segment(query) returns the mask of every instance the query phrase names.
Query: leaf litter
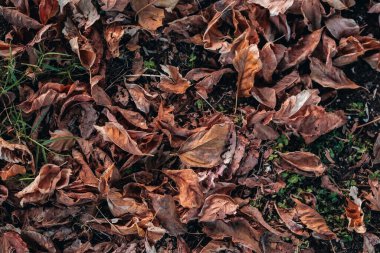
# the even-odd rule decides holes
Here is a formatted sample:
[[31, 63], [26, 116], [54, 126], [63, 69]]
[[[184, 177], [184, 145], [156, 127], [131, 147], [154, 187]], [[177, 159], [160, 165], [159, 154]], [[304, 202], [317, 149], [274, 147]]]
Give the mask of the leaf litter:
[[179, 0], [111, 0], [43, 0], [39, 1], [0, 1], [0, 120], [0, 252], [375, 252], [379, 249], [380, 173], [377, 166], [380, 162], [379, 100], [380, 62], [379, 2], [361, 0], [278, 0], [274, 1], [240, 0], [197, 1]]

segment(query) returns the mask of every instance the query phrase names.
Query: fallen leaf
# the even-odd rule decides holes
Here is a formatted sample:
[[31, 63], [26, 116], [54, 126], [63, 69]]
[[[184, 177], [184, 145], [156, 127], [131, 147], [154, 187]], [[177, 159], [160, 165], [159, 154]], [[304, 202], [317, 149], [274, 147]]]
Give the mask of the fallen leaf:
[[107, 12], [109, 11], [113, 11], [122, 12], [127, 6], [130, 2], [130, 0], [101, 0], [99, 1], [103, 4], [101, 7], [102, 10]]
[[20, 205], [22, 206], [28, 203], [33, 203], [46, 202], [49, 197], [53, 194], [56, 189], [61, 189], [68, 185], [71, 173], [71, 169], [63, 169], [61, 170], [59, 166], [51, 164], [46, 164], [42, 166], [38, 175], [34, 180], [34, 181], [21, 191], [14, 195], [20, 199]]
[[355, 83], [347, 78], [343, 71], [331, 65], [330, 66], [326, 65], [317, 58], [311, 57], [310, 60], [310, 66], [311, 72], [310, 76], [312, 80], [316, 82], [325, 87], [336, 89], [356, 89], [361, 87]]
[[285, 162], [301, 172], [305, 172], [307, 175], [320, 176], [323, 174], [326, 169], [326, 168], [322, 163], [318, 157], [310, 152], [296, 151], [297, 152], [279, 153], [280, 156]]
[[345, 212], [349, 223], [348, 226], [348, 230], [351, 231], [355, 231], [362, 234], [366, 232], [366, 228], [364, 222], [364, 214], [361, 208], [362, 207], [358, 205], [352, 201], [350, 199], [346, 198], [346, 203]]
[[29, 166], [34, 173], [34, 159], [32, 154], [27, 146], [20, 144], [13, 144], [9, 142], [6, 141], [0, 137], [0, 159], [9, 162], [19, 164], [25, 164]]
[[168, 230], [171, 235], [176, 236], [182, 234], [186, 232], [184, 225], [180, 222], [179, 217], [176, 211], [176, 207], [173, 198], [169, 195], [150, 194], [150, 199], [151, 197], [153, 207], [156, 214], [156, 216], [164, 228]]
[[368, 232], [363, 234], [364, 241], [363, 244], [363, 253], [376, 253], [376, 251], [375, 246], [379, 244], [380, 244], [380, 238], [376, 235]]
[[66, 129], [60, 130], [58, 129], [51, 133], [50, 132], [51, 137], [49, 141], [49, 148], [57, 152], [67, 151], [71, 149], [75, 144], [75, 138], [72, 134], [71, 132]]
[[107, 43], [108, 49], [110, 53], [110, 54], [114, 59], [114, 57], [118, 57], [120, 56], [119, 45], [121, 39], [122, 39], [125, 30], [123, 26], [119, 25], [110, 25], [109, 27], [108, 25], [104, 31], [104, 37]]
[[254, 85], [254, 79], [257, 72], [261, 70], [262, 66], [262, 63], [259, 56], [259, 51], [257, 45], [252, 44], [245, 48], [238, 50], [233, 60], [233, 64], [238, 73], [237, 88], [237, 97], [249, 97], [252, 89]]
[[194, 134], [187, 139], [179, 149], [178, 154], [182, 162], [186, 165], [196, 167], [211, 168], [217, 165], [221, 162], [221, 155], [224, 150], [230, 128], [230, 124], [217, 124], [212, 126], [209, 130], [204, 130]]
[[304, 204], [300, 201], [298, 199], [292, 198], [295, 203], [296, 203], [296, 207], [295, 207], [298, 215], [302, 223], [308, 228], [314, 231], [313, 234], [315, 237], [320, 238], [326, 240], [332, 240], [337, 238], [336, 234], [331, 231], [327, 225], [323, 217], [316, 211], [312, 208], [307, 205]]
[[308, 27], [310, 31], [313, 31], [321, 28], [322, 13], [324, 13], [324, 11], [323, 7], [320, 2], [320, 0], [311, 0], [309, 1], [302, 1], [301, 7], [301, 11], [304, 17], [304, 21], [305, 23]]
[[19, 234], [13, 231], [7, 231], [3, 233], [2, 234], [0, 238], [0, 251], [5, 253], [6, 252], [24, 253], [28, 253], [30, 252], [27, 245], [23, 240]]
[[179, 1], [180, 0], [156, 0], [155, 2], [154, 0], [154, 5], [158, 7], [165, 8], [166, 11], [171, 12], [172, 12], [172, 11], [175, 7]]
[[357, 61], [359, 57], [363, 55], [364, 54], [366, 50], [364, 48], [362, 44], [356, 37], [351, 36], [346, 38], [342, 38], [339, 43], [339, 45], [337, 49], [338, 52], [336, 57], [333, 62], [335, 66], [340, 67], [350, 64]]
[[6, 21], [20, 28], [24, 28], [37, 30], [42, 28], [44, 26], [43, 25], [34, 19], [22, 13], [17, 10], [0, 6], [0, 15], [3, 16]]
[[281, 208], [276, 205], [275, 206], [276, 210], [281, 219], [285, 224], [288, 229], [293, 233], [300, 236], [308, 237], [310, 236], [308, 232], [305, 230], [303, 226], [295, 222], [294, 220], [297, 215], [297, 213], [296, 209], [292, 209], [288, 210], [283, 208]]
[[276, 106], [276, 93], [275, 89], [267, 87], [257, 88], [259, 87], [253, 87], [251, 91], [252, 96], [260, 103], [263, 105], [268, 107], [272, 109]]
[[57, 0], [41, 0], [39, 3], [39, 14], [41, 23], [45, 25], [48, 21], [50, 19], [55, 16], [58, 12], [59, 8], [59, 5]]
[[280, 13], [283, 14], [293, 5], [294, 1], [295, 0], [248, 0], [248, 3], [252, 3], [257, 4], [269, 10], [271, 16], [276, 16], [280, 14]]
[[178, 197], [181, 205], [186, 208], [198, 208], [202, 206], [204, 199], [202, 190], [199, 183], [199, 179], [197, 174], [191, 169], [181, 169], [179, 170], [164, 170], [163, 172], [174, 181], [179, 189], [179, 193]]
[[365, 61], [370, 65], [372, 69], [377, 70], [375, 71], [380, 72], [380, 53], [376, 53], [372, 55], [364, 58]]
[[375, 164], [379, 164], [380, 162], [380, 132], [377, 136], [377, 137], [373, 146], [373, 154], [374, 158], [373, 163]]
[[153, 5], [150, 0], [130, 0], [132, 9], [136, 12], [136, 13], [138, 17], [138, 21], [141, 26], [145, 29], [153, 31], [157, 30], [157, 28], [161, 27], [163, 24], [163, 19], [165, 18], [165, 14], [163, 9], [158, 8]]
[[302, 62], [313, 52], [319, 43], [322, 33], [323, 29], [321, 29], [314, 31], [314, 32], [303, 37], [297, 42], [297, 44], [287, 49], [287, 50], [281, 63], [280, 64], [280, 68], [281, 70], [285, 70], [290, 68], [301, 63]]
[[8, 58], [12, 56], [15, 56], [20, 53], [24, 52], [25, 48], [25, 47], [21, 45], [17, 45], [5, 43], [5, 42], [0, 40], [0, 57]]
[[[7, 187], [3, 185], [0, 185], [0, 207], [5, 200], [6, 202], [7, 197], [8, 199], [9, 192]], [[3, 178], [2, 180], [4, 180]]]
[[344, 10], [349, 8], [350, 7], [354, 6], [356, 3], [356, 1], [354, 0], [323, 0], [323, 2], [325, 2], [329, 4], [332, 7], [338, 10]]
[[231, 215], [235, 214], [239, 206], [230, 196], [221, 194], [214, 194], [207, 197], [199, 214], [199, 221], [202, 222], [212, 222], [216, 220], [224, 220], [227, 215]]
[[151, 94], [149, 93], [140, 86], [136, 84], [125, 84], [125, 85], [137, 108], [141, 111], [147, 114], [149, 113], [151, 104], [151, 100], [155, 98], [159, 94]]
[[258, 242], [259, 238], [259, 232], [253, 229], [251, 225], [248, 222], [248, 221], [242, 218], [235, 217], [228, 221], [218, 220], [204, 224], [203, 231], [205, 234], [215, 240], [222, 240], [225, 238], [231, 238], [234, 243], [239, 243], [245, 247], [258, 253], [262, 252]]
[[4, 181], [8, 179], [17, 175], [22, 175], [26, 173], [26, 171], [25, 167], [17, 164], [10, 164], [6, 166], [0, 171], [0, 176], [3, 181]]
[[162, 70], [169, 76], [162, 75], [160, 82], [158, 85], [159, 89], [165, 92], [177, 94], [184, 94], [186, 91], [190, 86], [190, 82], [184, 78], [182, 76], [179, 72], [179, 68], [177, 67], [172, 66], [168, 65], [168, 66], [161, 65]]
[[121, 217], [128, 214], [129, 215], [133, 215], [138, 217], [142, 219], [144, 218], [148, 218], [153, 219], [153, 215], [149, 210], [147, 206], [143, 203], [139, 203], [135, 200], [133, 198], [123, 197], [123, 195], [114, 188], [113, 188], [108, 192], [107, 196], [107, 200], [108, 206], [111, 212], [114, 217]]
[[355, 20], [351, 19], [344, 18], [340, 16], [336, 15], [336, 16], [331, 17], [325, 21], [326, 27], [331, 34], [332, 34], [334, 38], [339, 39], [350, 36], [357, 35], [359, 34], [359, 27]]
[[323, 175], [321, 179], [321, 185], [322, 187], [327, 189], [339, 195], [339, 196], [343, 196], [343, 192], [332, 182], [331, 181], [328, 175]]
[[102, 135], [105, 141], [108, 141], [113, 143], [121, 149], [134, 155], [144, 155], [144, 154], [139, 148], [137, 144], [130, 136], [127, 131], [123, 126], [116, 122], [108, 122], [103, 126], [94, 126], [97, 131]]
[[376, 211], [380, 211], [380, 185], [378, 180], [369, 180], [369, 184], [371, 189], [371, 192], [364, 197], [370, 202], [369, 205], [371, 209], [372, 210]]

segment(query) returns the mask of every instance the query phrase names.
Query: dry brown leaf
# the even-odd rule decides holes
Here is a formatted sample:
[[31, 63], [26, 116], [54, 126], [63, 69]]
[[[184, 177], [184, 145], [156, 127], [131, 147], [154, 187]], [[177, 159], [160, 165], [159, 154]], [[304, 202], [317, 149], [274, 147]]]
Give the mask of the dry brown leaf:
[[213, 87], [217, 85], [224, 74], [231, 73], [233, 72], [230, 68], [226, 68], [218, 70], [209, 69], [205, 68], [196, 68], [191, 70], [186, 74], [185, 79], [196, 82], [195, 89], [196, 87], [197, 92], [203, 96], [204, 98], [208, 98], [208, 93], [210, 93], [213, 89]]
[[191, 85], [189, 81], [182, 77], [183, 76], [179, 73], [179, 69], [178, 67], [161, 65], [162, 70], [167, 74], [167, 76], [163, 75], [162, 76], [159, 85], [158, 83], [158, 88], [163, 91], [165, 92], [177, 94], [184, 94], [186, 91]]
[[380, 53], [376, 53], [372, 55], [364, 58], [365, 61], [370, 65], [372, 69], [377, 70], [375, 71], [380, 72]]
[[84, 29], [85, 30], [92, 26], [100, 17], [96, 8], [93, 4], [92, 1], [82, 0], [78, 0], [74, 1], [70, 1], [69, 3], [73, 11], [73, 20], [74, 20], [78, 23], [78, 27], [81, 28], [83, 27]]
[[[8, 199], [9, 192], [7, 187], [3, 185], [0, 185], [0, 207], [5, 200], [6, 202], [7, 197]], [[3, 178], [2, 180], [4, 180]]]
[[14, 195], [20, 199], [20, 205], [22, 206], [28, 203], [38, 203], [45, 202], [53, 194], [56, 189], [61, 189], [68, 185], [71, 173], [71, 169], [63, 169], [61, 170], [59, 166], [51, 164], [46, 164], [41, 167], [39, 174], [34, 180], [34, 181], [21, 191]]
[[102, 10], [105, 11], [114, 11], [121, 12], [126, 8], [130, 1], [131, 0], [101, 0], [99, 1], [103, 4], [101, 7]]
[[144, 154], [139, 148], [137, 144], [130, 136], [127, 131], [123, 126], [116, 122], [108, 122], [103, 126], [94, 126], [96, 130], [100, 131], [99, 132], [103, 137], [105, 141], [108, 141], [113, 143], [123, 150], [130, 153], [134, 155], [144, 155]]
[[366, 232], [366, 228], [364, 222], [364, 214], [361, 208], [362, 207], [356, 204], [356, 203], [347, 198], [346, 199], [346, 203], [345, 212], [349, 223], [348, 226], [348, 230], [350, 231], [354, 231], [354, 230], [358, 233], [364, 233]]
[[45, 25], [48, 21], [50, 19], [55, 16], [58, 12], [59, 8], [59, 5], [57, 0], [41, 0], [39, 3], [39, 14], [41, 23]]
[[204, 130], [194, 134], [188, 138], [184, 144], [179, 148], [178, 154], [180, 158], [183, 163], [189, 166], [196, 167], [211, 168], [221, 163], [221, 155], [224, 151], [230, 129], [230, 124], [217, 124], [212, 126], [209, 130]]
[[303, 226], [295, 222], [294, 220], [297, 214], [296, 209], [286, 210], [288, 209], [281, 208], [276, 205], [275, 206], [276, 210], [281, 219], [285, 224], [288, 229], [293, 233], [300, 236], [309, 237], [309, 233], [305, 230]]
[[212, 222], [216, 220], [223, 220], [227, 215], [231, 215], [235, 214], [239, 206], [230, 196], [221, 194], [215, 194], [208, 196], [205, 200], [204, 204], [199, 214], [199, 221], [202, 222]]
[[49, 148], [57, 152], [67, 151], [71, 149], [75, 144], [75, 138], [71, 132], [66, 129], [58, 129], [53, 132], [50, 133], [51, 136], [50, 141]]
[[110, 106], [111, 111], [117, 112], [127, 121], [131, 124], [139, 128], [144, 129], [148, 129], [148, 127], [145, 118], [138, 112], [121, 108], [116, 106]]
[[6, 141], [0, 137], [0, 160], [3, 160], [8, 162], [13, 163], [28, 165], [34, 173], [34, 159], [32, 154], [26, 145], [18, 144], [13, 144], [9, 142]]
[[24, 253], [28, 253], [30, 252], [27, 245], [23, 240], [19, 234], [13, 231], [7, 231], [3, 233], [2, 234], [0, 238], [0, 252], [7, 252]]
[[150, 199], [151, 197], [153, 207], [157, 217], [161, 224], [171, 235], [176, 236], [182, 234], [186, 232], [185, 226], [181, 223], [178, 215], [176, 211], [176, 207], [173, 198], [169, 195], [150, 194]]
[[375, 246], [379, 244], [380, 244], [380, 238], [374, 234], [370, 233], [366, 232], [368, 233], [363, 234], [364, 241], [363, 244], [363, 253], [376, 253], [376, 251]]
[[366, 51], [362, 44], [356, 37], [351, 36], [346, 38], [342, 38], [339, 43], [339, 45], [337, 49], [338, 53], [336, 58], [335, 58], [333, 62], [335, 66], [340, 67], [350, 64], [357, 61], [359, 57], [363, 55]]
[[321, 179], [321, 185], [322, 187], [327, 189], [333, 192], [339, 194], [337, 195], [343, 196], [343, 192], [332, 182], [331, 181], [328, 175], [323, 175]]
[[3, 57], [8, 58], [12, 56], [14, 56], [18, 54], [23, 52], [25, 50], [25, 46], [20, 45], [16, 45], [5, 43], [5, 42], [0, 40], [0, 57]]
[[179, 190], [179, 196], [178, 194], [179, 201], [182, 206], [186, 208], [198, 208], [202, 206], [204, 199], [203, 193], [200, 185], [198, 175], [191, 169], [181, 169], [179, 170], [164, 170], [163, 172], [175, 182]]
[[238, 73], [237, 88], [237, 97], [248, 97], [251, 95], [250, 92], [254, 85], [254, 79], [257, 72], [261, 70], [262, 66], [262, 63], [259, 56], [259, 51], [257, 45], [252, 44], [245, 48], [238, 50], [233, 60], [233, 64]]
[[380, 162], [380, 132], [377, 136], [377, 137], [373, 146], [373, 154], [374, 158], [373, 163], [375, 164], [379, 164]]
[[313, 31], [321, 28], [322, 12], [324, 15], [324, 10], [322, 4], [321, 6], [320, 0], [309, 0], [307, 1], [302, 1], [301, 7], [301, 11], [304, 17], [304, 21], [305, 23], [308, 27], [310, 31]]
[[107, 43], [108, 49], [110, 53], [110, 54], [113, 58], [118, 57], [120, 56], [119, 47], [119, 43], [123, 36], [125, 30], [123, 26], [119, 25], [109, 25], [111, 26], [107, 26], [104, 31], [104, 37]]
[[371, 188], [371, 193], [367, 194], [365, 198], [370, 202], [369, 205], [371, 209], [372, 210], [376, 211], [380, 211], [380, 185], [378, 180], [369, 180], [369, 184]]
[[23, 166], [16, 164], [9, 164], [3, 168], [0, 172], [0, 176], [3, 181], [7, 180], [7, 179], [17, 175], [21, 175], [26, 173], [26, 168]]
[[303, 37], [297, 42], [297, 44], [288, 49], [286, 52], [282, 62], [280, 64], [280, 68], [281, 70], [285, 70], [297, 65], [305, 60], [315, 49], [319, 43], [323, 29], [321, 29], [314, 31], [314, 32]]
[[22, 13], [17, 10], [0, 6], [0, 15], [3, 16], [6, 21], [20, 28], [24, 28], [37, 30], [42, 28], [44, 26], [43, 25], [34, 19]]
[[297, 151], [296, 152], [280, 153], [279, 154], [282, 159], [287, 163], [298, 170], [307, 173], [304, 175], [315, 176], [320, 176], [325, 172], [326, 168], [322, 163], [319, 157], [309, 152]]
[[152, 101], [158, 94], [151, 94], [147, 92], [144, 88], [136, 84], [127, 84], [129, 83], [125, 84], [125, 85], [137, 108], [138, 109], [146, 114], [148, 114], [150, 110], [150, 108]]
[[107, 200], [108, 206], [111, 212], [114, 217], [121, 217], [128, 214], [136, 216], [142, 219], [147, 218], [153, 219], [153, 215], [149, 210], [147, 206], [143, 203], [138, 203], [135, 199], [131, 198], [125, 197], [119, 192], [114, 188], [111, 188], [107, 195]]
[[248, 3], [252, 3], [257, 4], [269, 10], [271, 16], [276, 16], [280, 14], [280, 13], [283, 14], [293, 5], [294, 1], [295, 0], [248, 0]]
[[175, 7], [179, 1], [180, 0], [156, 0], [155, 2], [154, 0], [154, 5], [158, 7], [165, 8], [166, 11], [171, 12], [172, 12], [172, 11]]
[[350, 7], [354, 6], [356, 3], [356, 1], [354, 0], [323, 0], [323, 2], [325, 2], [329, 4], [332, 7], [338, 10], [345, 10], [349, 8]]
[[331, 65], [330, 66], [326, 65], [317, 58], [311, 57], [310, 60], [310, 66], [311, 72], [310, 76], [312, 80], [316, 82], [325, 87], [336, 89], [356, 89], [361, 87], [359, 86], [348, 78], [346, 76], [343, 71]]
[[272, 109], [276, 106], [276, 101], [277, 101], [276, 97], [276, 93], [275, 89], [267, 87], [257, 88], [259, 87], [253, 87], [251, 91], [252, 96], [260, 103], [263, 105], [268, 107]]
[[304, 204], [300, 201], [298, 199], [292, 198], [295, 203], [296, 203], [296, 207], [295, 207], [298, 215], [302, 223], [308, 228], [314, 231], [312, 236], [326, 240], [332, 240], [337, 238], [336, 234], [330, 230], [325, 221], [323, 217], [315, 210], [307, 205]]
[[157, 30], [157, 28], [161, 27], [163, 24], [163, 19], [165, 18], [165, 14], [163, 9], [158, 8], [153, 5], [154, 1], [148, 0], [131, 0], [131, 5], [133, 10], [135, 11], [138, 16], [138, 21], [141, 26], [145, 29], [153, 31]]
[[259, 243], [259, 238], [260, 236], [258, 231], [254, 230], [252, 226], [248, 222], [248, 221], [242, 218], [235, 217], [228, 221], [218, 220], [204, 224], [203, 231], [205, 234], [215, 240], [222, 240], [225, 238], [231, 238], [234, 243], [239, 243], [251, 250], [258, 253], [262, 253]]
[[343, 18], [343, 17], [337, 15], [337, 16], [330, 17], [330, 18], [325, 21], [326, 26], [328, 30], [333, 36], [335, 38], [339, 40], [343, 37], [353, 36], [354, 35], [358, 35], [360, 29], [357, 23], [352, 19]]

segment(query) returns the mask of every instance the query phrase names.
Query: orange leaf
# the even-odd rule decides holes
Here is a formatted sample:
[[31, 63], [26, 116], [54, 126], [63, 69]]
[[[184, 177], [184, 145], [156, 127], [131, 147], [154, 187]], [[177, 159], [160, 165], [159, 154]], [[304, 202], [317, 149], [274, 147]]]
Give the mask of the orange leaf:
[[366, 228], [364, 222], [364, 214], [360, 206], [359, 206], [348, 198], [346, 198], [346, 206], [345, 208], [346, 216], [349, 222], [348, 226], [348, 230], [351, 231], [355, 230], [358, 233], [364, 233], [366, 232]]

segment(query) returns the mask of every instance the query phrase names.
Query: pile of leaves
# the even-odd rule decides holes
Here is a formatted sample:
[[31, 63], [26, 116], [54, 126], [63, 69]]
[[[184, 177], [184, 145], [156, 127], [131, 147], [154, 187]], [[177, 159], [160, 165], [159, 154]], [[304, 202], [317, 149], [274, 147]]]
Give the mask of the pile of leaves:
[[[358, 66], [364, 67], [376, 83], [380, 69], [379, 13], [380, 2], [353, 0], [121, 0], [0, 0], [0, 55], [1, 59], [0, 102], [0, 252], [9, 252], [331, 252], [375, 252], [379, 243], [380, 179], [380, 137], [378, 133], [379, 95], [376, 87], [365, 84], [354, 70]], [[348, 105], [346, 94], [364, 94], [360, 103]]]

